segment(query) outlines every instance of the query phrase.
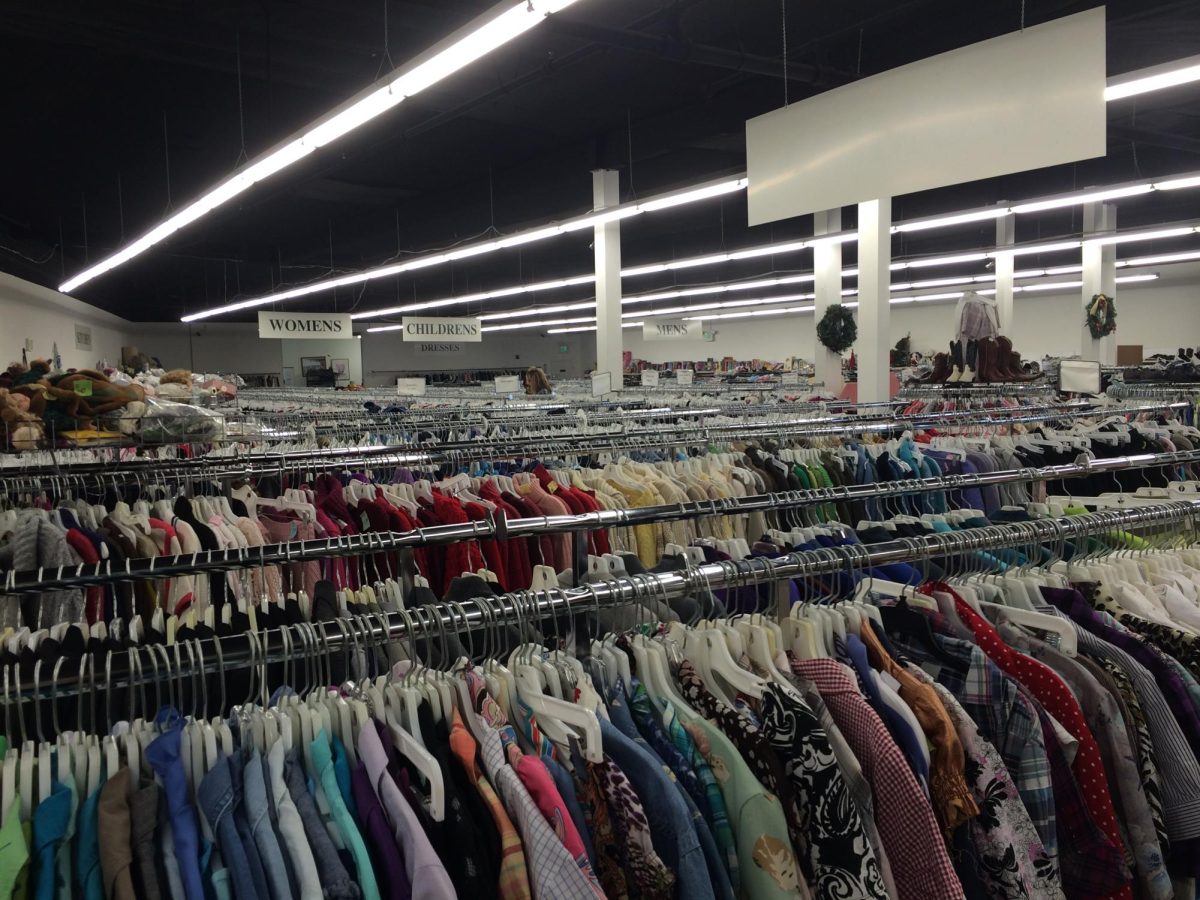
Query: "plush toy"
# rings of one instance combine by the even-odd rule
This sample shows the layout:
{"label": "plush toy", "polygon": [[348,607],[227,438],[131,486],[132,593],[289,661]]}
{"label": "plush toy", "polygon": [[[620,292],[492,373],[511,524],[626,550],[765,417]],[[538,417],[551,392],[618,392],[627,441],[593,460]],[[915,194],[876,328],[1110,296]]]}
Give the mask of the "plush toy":
{"label": "plush toy", "polygon": [[[86,369],[73,372],[48,375],[32,383],[25,383],[14,388],[14,392],[25,394],[29,398],[31,411],[39,416],[55,432],[93,428],[95,417],[120,409],[132,401],[143,401],[146,395],[139,384],[114,385],[101,373]],[[38,361],[31,365],[30,373],[34,372]]]}
{"label": "plush toy", "polygon": [[29,398],[22,394],[11,392],[0,387],[0,420],[3,424],[3,435],[8,446],[17,450],[25,450],[36,449],[44,439],[44,429],[41,419],[30,411]]}
{"label": "plush toy", "polygon": [[192,373],[183,369],[174,369],[161,374],[156,392],[157,396],[177,401],[186,402],[192,399],[193,382]]}

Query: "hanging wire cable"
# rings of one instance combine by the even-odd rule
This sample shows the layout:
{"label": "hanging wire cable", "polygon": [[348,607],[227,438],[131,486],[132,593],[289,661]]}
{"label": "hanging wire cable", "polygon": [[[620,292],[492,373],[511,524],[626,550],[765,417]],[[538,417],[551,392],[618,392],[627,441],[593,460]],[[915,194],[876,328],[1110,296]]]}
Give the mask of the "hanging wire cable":
{"label": "hanging wire cable", "polygon": [[781,0],[782,62],[783,75],[784,105],[786,108],[789,104],[788,63],[786,0]]}
{"label": "hanging wire cable", "polygon": [[236,34],[235,40],[236,54],[236,66],[238,109],[240,139],[241,147],[235,163],[235,167],[248,160],[248,155],[246,149],[243,87],[241,54],[240,49],[240,29]]}

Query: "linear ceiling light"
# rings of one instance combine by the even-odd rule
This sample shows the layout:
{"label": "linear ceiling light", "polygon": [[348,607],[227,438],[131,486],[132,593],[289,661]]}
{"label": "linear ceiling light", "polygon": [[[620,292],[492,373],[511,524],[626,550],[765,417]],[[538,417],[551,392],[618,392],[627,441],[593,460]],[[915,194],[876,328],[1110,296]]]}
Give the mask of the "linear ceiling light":
{"label": "linear ceiling light", "polygon": [[499,5],[480,16],[300,132],[297,132],[131,243],[61,284],[58,289],[66,294],[138,256],[171,235],[259,183],[400,104],[408,98],[445,79],[535,27],[548,16],[573,4],[578,0],[520,0]]}
{"label": "linear ceiling light", "polygon": [[1105,101],[1112,101],[1193,82],[1200,81],[1200,56],[1194,56],[1153,67],[1139,70],[1109,79],[1104,94]]}
{"label": "linear ceiling light", "polygon": [[1088,239],[1084,243],[1106,245],[1136,241],[1163,239],[1187,235],[1197,231],[1197,226],[1190,226],[1171,227],[1146,231],[1136,231],[1125,233],[1115,233]]}
{"label": "linear ceiling light", "polygon": [[735,189],[745,189],[745,177],[731,180],[727,179],[697,188],[689,188],[668,192],[650,199],[598,212],[587,213],[549,226],[542,226],[502,238],[463,246],[453,250],[415,257],[404,262],[385,265],[335,278],[318,281],[295,288],[221,306],[184,316],[181,320],[186,322],[290,300],[316,293],[497,251],[521,244],[549,239],[560,234],[581,230],[647,211],[648,205],[679,196],[690,195],[689,203],[707,198],[700,195],[707,188],[735,184]]}
{"label": "linear ceiling light", "polygon": [[1037,201],[1012,206],[1010,211],[1019,214],[1038,212],[1082,204],[1138,195],[1152,192],[1155,188],[1151,183],[1141,184],[1082,193],[1072,193]]}
{"label": "linear ceiling light", "polygon": [[905,233],[939,228],[1002,217],[1010,212],[1008,207],[996,207],[986,209],[919,219],[892,225],[891,233]]}
{"label": "linear ceiling light", "polygon": [[469,294],[429,301],[420,302],[351,314],[352,320],[367,319],[475,302],[504,298],[524,294],[594,283],[595,276],[590,274],[560,279]]}

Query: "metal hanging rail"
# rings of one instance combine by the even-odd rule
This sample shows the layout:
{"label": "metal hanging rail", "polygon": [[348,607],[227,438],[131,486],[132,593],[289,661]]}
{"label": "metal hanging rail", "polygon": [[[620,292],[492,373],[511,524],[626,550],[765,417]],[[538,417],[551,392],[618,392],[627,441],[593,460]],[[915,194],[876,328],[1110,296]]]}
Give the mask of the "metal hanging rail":
{"label": "metal hanging rail", "polygon": [[721,516],[790,509],[833,503],[879,500],[924,493],[954,491],[994,485],[1058,480],[1137,468],[1150,468],[1200,462],[1200,450],[1082,460],[1076,463],[979,473],[763,494],[749,497],[679,503],[633,509],[604,510],[579,514],[507,520],[501,515],[487,520],[422,528],[408,532],[372,533],[265,545],[253,548],[200,551],[168,557],[127,559],[124,567],[113,568],[111,561],[21,572],[7,571],[0,582],[0,594],[25,593],[67,587],[88,586],[118,580],[153,578],[362,555],[490,538],[504,539]]}
{"label": "metal hanging rail", "polygon": [[145,472],[175,480],[200,477],[231,477],[276,474],[288,469],[322,469],[385,465],[430,466],[534,455],[590,455],[621,450],[695,446],[716,441],[744,441],[853,434],[884,433],[952,425],[991,427],[1047,421],[1090,415],[1140,415],[1190,407],[1189,403],[1165,401],[1133,407],[1064,406],[1027,414],[1028,407],[918,414],[906,417],[831,417],[664,429],[637,429],[605,434],[550,436],[487,436],[475,441],[432,442],[428,445],[387,445],[206,456],[186,459],[137,458],[116,463],[103,462],[19,467],[0,465],[0,482],[59,477],[71,478],[98,474],[135,481]]}
{"label": "metal hanging rail", "polygon": [[[159,658],[166,666],[168,679],[223,674],[227,669],[280,664],[294,666],[308,656],[381,646],[386,643],[414,641],[632,604],[647,599],[669,600],[701,590],[743,586],[847,571],[858,572],[884,565],[1049,542],[1059,544],[1101,534],[1184,522],[1194,530],[1200,499],[1100,513],[993,526],[868,545],[856,544],[793,553],[777,558],[755,558],[702,565],[682,570],[622,577],[581,587],[541,591],[512,592],[500,596],[434,604],[393,613],[382,612],[331,622],[314,622],[225,638],[185,641],[171,648],[137,647],[108,654],[103,682],[92,667],[89,675],[54,672],[52,686],[22,681],[4,687],[6,697],[52,699],[92,691],[93,699],[104,690],[107,704],[114,688],[145,687],[147,669],[158,671]],[[154,662],[143,665],[142,653]]]}

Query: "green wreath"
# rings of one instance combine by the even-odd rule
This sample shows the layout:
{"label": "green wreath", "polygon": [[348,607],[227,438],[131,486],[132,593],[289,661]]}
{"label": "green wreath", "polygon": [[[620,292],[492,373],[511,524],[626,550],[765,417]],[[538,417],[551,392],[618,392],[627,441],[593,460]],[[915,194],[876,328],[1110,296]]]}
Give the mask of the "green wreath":
{"label": "green wreath", "polygon": [[1086,310],[1085,322],[1093,339],[1099,339],[1116,332],[1116,318],[1115,299],[1107,296],[1101,292],[1093,296]]}
{"label": "green wreath", "polygon": [[817,335],[822,345],[832,352],[840,353],[852,346],[857,336],[857,327],[852,313],[842,305],[834,305],[827,308],[821,320],[817,326]]}

